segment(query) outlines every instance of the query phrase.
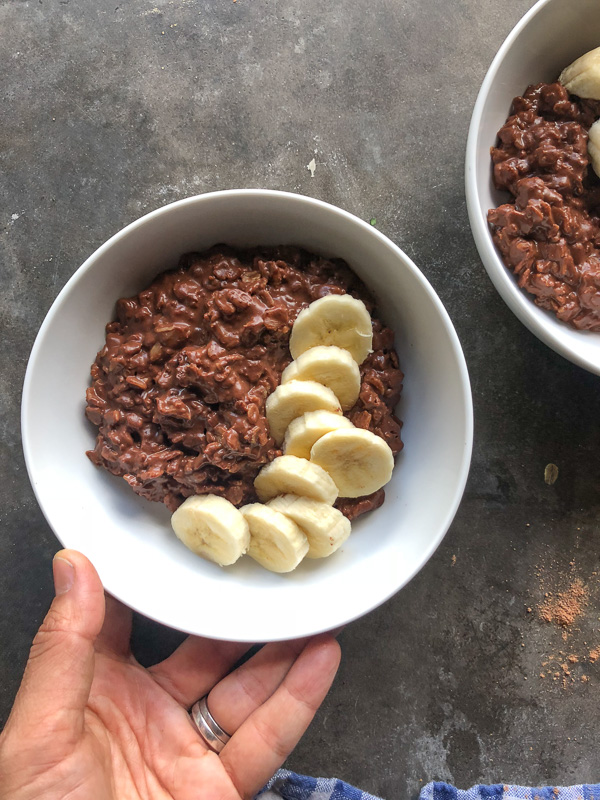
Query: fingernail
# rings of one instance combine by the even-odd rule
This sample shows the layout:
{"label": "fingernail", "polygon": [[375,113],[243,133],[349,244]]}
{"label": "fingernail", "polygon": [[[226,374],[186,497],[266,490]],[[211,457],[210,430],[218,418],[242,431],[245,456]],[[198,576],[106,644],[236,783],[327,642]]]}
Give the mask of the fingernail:
{"label": "fingernail", "polygon": [[55,594],[59,596],[69,591],[74,583],[75,571],[73,565],[65,559],[60,557],[53,558],[53,574],[55,589]]}

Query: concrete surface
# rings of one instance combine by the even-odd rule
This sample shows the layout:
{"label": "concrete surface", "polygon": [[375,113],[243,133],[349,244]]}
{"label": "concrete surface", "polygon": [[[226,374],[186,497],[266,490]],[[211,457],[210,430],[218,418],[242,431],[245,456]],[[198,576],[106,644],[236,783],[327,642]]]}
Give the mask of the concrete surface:
{"label": "concrete surface", "polygon": [[[600,752],[594,735],[599,723],[600,664],[583,657],[600,642],[600,600],[597,587],[600,468],[599,379],[568,363],[538,342],[507,309],[487,278],[472,242],[463,197],[463,156],[470,113],[484,72],[506,34],[531,4],[530,0],[345,0],[94,0],[5,0],[0,3],[1,122],[0,239],[2,249],[0,383],[2,461],[0,468],[0,722],[8,715],[32,637],[51,598],[50,559],[58,545],[38,509],[25,472],[19,437],[20,392],[28,354],[38,327],[60,288],[88,255],[120,227],[154,207],[194,193],[234,187],[269,187],[313,195],[371,220],[413,257],[440,295],[457,327],[471,372],[476,419],[473,465],[463,504],[446,539],[426,568],[394,600],[343,632],[344,659],[339,678],[312,728],[288,762],[291,768],[315,775],[336,775],[388,798],[415,797],[423,781],[443,778],[464,786],[477,782],[600,782]],[[589,603],[575,630],[564,642],[558,627],[541,621],[534,610],[546,591],[564,589],[576,575],[589,587]],[[136,651],[145,664],[168,652],[182,637],[138,617],[135,632]],[[543,664],[560,652],[580,657],[564,687]],[[559,478],[552,487],[544,483],[544,468],[550,461],[559,466]],[[305,166],[315,157],[314,178]]]}

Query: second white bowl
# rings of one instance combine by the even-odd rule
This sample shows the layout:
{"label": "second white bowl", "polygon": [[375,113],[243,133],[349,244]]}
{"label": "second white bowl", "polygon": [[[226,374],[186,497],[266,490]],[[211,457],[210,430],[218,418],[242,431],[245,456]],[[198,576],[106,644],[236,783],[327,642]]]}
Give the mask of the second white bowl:
{"label": "second white bowl", "polygon": [[506,201],[506,194],[497,191],[493,186],[490,148],[496,143],[497,133],[508,117],[513,97],[523,94],[529,84],[555,81],[563,68],[584,53],[600,45],[600,10],[598,0],[541,0],[518,23],[503,44],[493,61],[484,80],[475,105],[469,132],[466,156],[466,191],[468,212],[475,241],[482,261],[497,290],[514,313],[540,340],[572,362],[600,375],[600,334],[577,330],[557,320],[555,315],[535,305],[532,296],[519,288],[513,274],[507,269],[494,245],[487,222],[487,211]]}

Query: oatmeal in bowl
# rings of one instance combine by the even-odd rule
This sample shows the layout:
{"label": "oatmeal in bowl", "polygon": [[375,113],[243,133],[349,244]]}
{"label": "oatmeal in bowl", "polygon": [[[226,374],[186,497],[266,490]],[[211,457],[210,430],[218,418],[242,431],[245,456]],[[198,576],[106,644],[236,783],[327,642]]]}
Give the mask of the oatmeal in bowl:
{"label": "oatmeal in bowl", "polygon": [[[294,320],[312,301],[331,294],[351,293],[373,310],[373,301],[367,289],[344,262],[313,255],[296,247],[260,248],[249,252],[218,246],[207,252],[184,255],[177,269],[161,275],[138,295],[117,300],[116,319],[108,324],[105,343],[92,367],[92,381],[87,393],[86,416],[100,429],[93,450],[87,452],[92,462],[125,479],[136,493],[152,501],[162,501],[172,512],[189,496],[214,492],[239,505],[256,499],[253,483],[261,467],[282,453],[271,435],[266,414],[266,401],[279,385],[285,368],[293,361],[288,346]],[[361,383],[359,395],[346,414],[353,423],[380,435],[397,455],[402,449],[401,424],[393,412],[399,402],[403,377],[393,345],[393,331],[374,315],[372,351],[360,365]],[[381,504],[383,489],[376,496],[347,502],[345,509],[351,519]]]}
{"label": "oatmeal in bowl", "polygon": [[[598,99],[585,99],[569,92],[569,81],[565,79],[566,86],[559,82],[530,85],[522,96],[514,98],[510,116],[499,132],[497,145],[491,152],[495,187],[511,194],[511,200],[488,211],[488,220],[494,241],[506,265],[517,277],[519,286],[532,295],[537,305],[555,314],[558,319],[580,330],[600,332],[600,179],[594,168],[592,136],[600,123],[600,81],[591,89]],[[600,51],[596,70],[600,74]]]}
{"label": "oatmeal in bowl", "polygon": [[[161,501],[173,512],[173,528],[181,540],[197,554],[223,565],[230,565],[247,552],[263,565],[280,573],[294,570],[304,557],[332,556],[348,537],[350,527],[342,517],[352,520],[382,505],[390,470],[376,477],[378,447],[389,465],[402,448],[401,424],[394,412],[399,402],[403,377],[393,345],[393,331],[379,320],[367,288],[342,260],[313,255],[296,247],[259,248],[243,251],[217,245],[208,252],[183,255],[176,270],[161,274],[138,295],[116,301],[116,319],[107,325],[105,343],[91,368],[92,382],[86,393],[86,417],[99,428],[94,448],[86,453],[94,464],[124,479],[136,494],[151,501]],[[307,437],[317,421],[322,426],[302,456],[314,466],[317,482],[327,435],[345,426],[351,444],[346,443],[342,476],[336,478],[336,458],[327,471],[336,485],[336,512],[316,496],[303,515],[298,512],[306,491],[292,479],[300,464],[292,462],[286,491],[273,494],[280,506],[255,530],[222,501],[236,508],[257,502],[268,477],[298,455],[299,439]],[[299,546],[287,559],[279,557],[291,527]],[[222,530],[214,508],[229,515],[229,530]],[[358,486],[347,486],[350,471],[359,474]],[[286,496],[293,519],[280,504]],[[364,316],[364,333],[358,329]]]}

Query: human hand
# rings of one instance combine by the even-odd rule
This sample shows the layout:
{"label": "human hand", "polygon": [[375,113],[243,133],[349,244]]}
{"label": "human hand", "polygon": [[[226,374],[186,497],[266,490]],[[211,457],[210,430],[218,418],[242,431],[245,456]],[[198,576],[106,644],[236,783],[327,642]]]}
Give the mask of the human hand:
{"label": "human hand", "polygon": [[[0,738],[0,800],[237,800],[253,797],[295,747],[325,696],[337,671],[340,655],[338,643],[328,634],[307,640],[268,644],[238,669],[228,673],[249,645],[189,637],[164,662],[144,670],[130,652],[131,611],[105,593],[94,567],[81,553],[64,549],[53,560],[56,597],[36,637],[9,720]],[[211,714],[232,737],[218,756],[204,744],[188,714],[189,706],[207,693]]]}

